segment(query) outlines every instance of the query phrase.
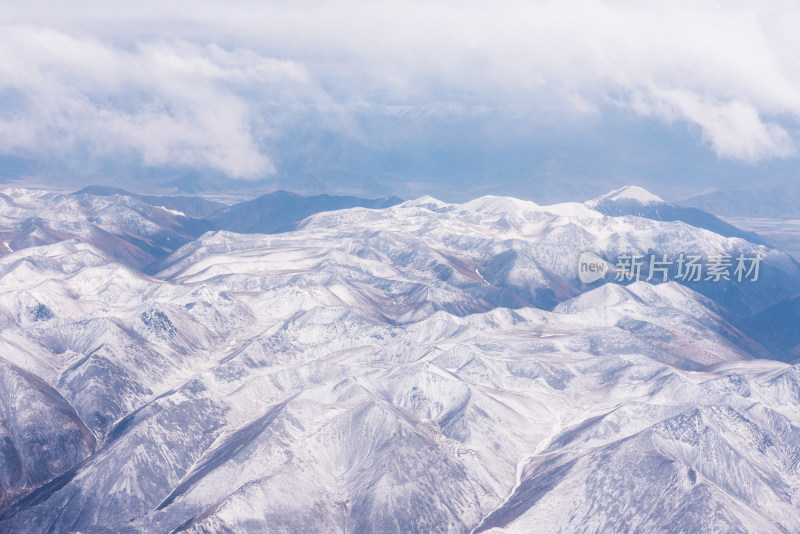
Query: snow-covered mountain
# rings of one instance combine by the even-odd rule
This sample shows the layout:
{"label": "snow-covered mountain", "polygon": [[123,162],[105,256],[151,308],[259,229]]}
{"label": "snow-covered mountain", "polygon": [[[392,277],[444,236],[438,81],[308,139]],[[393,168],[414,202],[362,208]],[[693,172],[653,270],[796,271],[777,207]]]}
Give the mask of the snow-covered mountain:
{"label": "snow-covered mountain", "polygon": [[665,202],[659,197],[637,186],[626,186],[588,201],[586,205],[606,215],[613,216],[620,216],[629,215],[661,221],[680,221],[699,228],[703,228],[727,237],[739,237],[754,243],[765,244],[763,238],[756,233],[744,231],[730,224],[707,212],[694,207],[687,207]]}
{"label": "snow-covered mountain", "polygon": [[320,195],[307,197],[280,191],[229,206],[197,197],[150,196],[132,193],[118,188],[90,186],[71,194],[62,194],[22,188],[0,190],[0,255],[32,246],[54,243],[72,238],[90,244],[128,266],[143,271],[184,244],[211,230],[229,230],[244,233],[274,233],[294,229],[300,221],[315,213],[358,206],[381,208],[397,204],[401,199],[389,198],[372,200],[345,196]]}
{"label": "snow-covered mountain", "polygon": [[186,216],[199,219],[209,217],[229,206],[223,203],[209,200],[201,197],[189,196],[145,195],[133,193],[123,189],[105,186],[92,185],[84,188],[74,193],[74,195],[89,195],[110,197],[115,196],[130,197],[151,205],[164,207],[174,212],[181,213]]}
{"label": "snow-covered mountain", "polygon": [[[14,251],[0,259],[0,532],[519,532],[540,531],[794,532],[800,530],[800,366],[782,362],[747,330],[748,318],[800,293],[800,267],[779,251],[676,221],[605,215],[585,204],[540,205],[508,198],[486,197],[456,206],[427,197],[383,209],[358,208],[313,214],[291,233],[268,235],[209,232],[175,250],[149,276],[124,265],[91,243],[73,239]],[[764,259],[759,281],[698,284],[579,282],[576,261],[587,250],[613,263],[621,252],[760,254]]]}
{"label": "snow-covered mountain", "polygon": [[29,189],[7,189],[0,192],[0,237],[6,253],[34,246],[50,244],[73,238],[93,245],[121,263],[136,268],[143,268],[212,228],[204,221],[188,217],[182,212],[159,205],[153,205],[131,196],[119,194],[108,195],[89,192],[62,194]]}
{"label": "snow-covered mountain", "polygon": [[350,196],[338,196],[324,195],[304,196],[284,191],[276,191],[220,210],[210,217],[215,228],[242,233],[275,233],[293,230],[302,220],[315,213],[356,207],[379,208],[390,207],[403,201],[398,197],[390,197],[371,200]]}

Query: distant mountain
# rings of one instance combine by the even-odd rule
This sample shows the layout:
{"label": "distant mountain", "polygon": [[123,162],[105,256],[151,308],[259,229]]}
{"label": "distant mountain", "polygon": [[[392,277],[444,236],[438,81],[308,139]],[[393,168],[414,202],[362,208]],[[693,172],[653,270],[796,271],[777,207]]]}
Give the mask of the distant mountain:
{"label": "distant mountain", "polygon": [[728,190],[718,191],[696,196],[683,200],[681,204],[695,207],[719,216],[734,217],[792,218],[800,218],[800,188],[790,188],[778,188],[743,190]]}
{"label": "distant mountain", "polygon": [[661,221],[681,221],[693,226],[706,229],[726,237],[738,237],[754,243],[764,244],[764,240],[758,234],[742,230],[705,211],[692,207],[684,207],[669,203],[639,187],[633,186],[627,186],[591,200],[585,204],[606,215],[613,216],[631,215]]}
{"label": "distant mountain", "polygon": [[402,200],[396,197],[371,200],[348,196],[333,196],[327,195],[303,196],[285,191],[277,191],[225,208],[209,218],[216,228],[241,233],[276,233],[290,231],[296,228],[297,224],[307,217],[316,213],[358,207],[377,209],[386,208],[399,204]]}
{"label": "distant mountain", "polygon": [[65,195],[29,189],[6,189],[0,195],[0,240],[3,244],[0,254],[71,239],[91,244],[126,266],[141,269],[166,255],[212,228],[206,221],[188,217],[169,208],[141,201],[134,196],[117,194],[100,196],[84,192]]}
{"label": "distant mountain", "polygon": [[154,206],[160,206],[186,216],[196,218],[206,218],[228,206],[225,204],[208,200],[195,196],[161,196],[143,195],[129,192],[123,189],[96,185],[91,185],[72,194],[81,195],[106,196],[119,195],[131,197]]}
{"label": "distant mountain", "polygon": [[636,186],[628,185],[601,195],[590,201],[589,204],[596,204],[604,202],[623,203],[627,202],[634,203],[641,206],[656,205],[666,204],[661,198],[640,187]]}
{"label": "distant mountain", "polygon": [[384,208],[399,203],[401,199],[391,198],[373,200],[354,197],[321,195],[308,197],[280,191],[231,206],[197,197],[181,197],[140,195],[117,188],[101,186],[89,186],[79,191],[65,195],[29,189],[14,188],[0,191],[0,255],[27,248],[74,239],[90,244],[129,267],[148,272],[151,266],[181,246],[209,231],[228,230],[244,233],[274,233],[293,230],[305,217],[319,212],[354,207]]}

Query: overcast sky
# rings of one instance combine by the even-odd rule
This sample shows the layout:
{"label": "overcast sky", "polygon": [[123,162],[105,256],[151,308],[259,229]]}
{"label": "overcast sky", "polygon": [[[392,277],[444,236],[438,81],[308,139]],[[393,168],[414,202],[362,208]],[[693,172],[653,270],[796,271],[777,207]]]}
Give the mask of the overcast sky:
{"label": "overcast sky", "polygon": [[[703,173],[736,174],[753,179],[778,163],[792,169],[798,155],[800,108],[800,5],[796,2],[570,1],[538,2],[400,1],[168,2],[6,2],[0,8],[0,152],[8,161],[48,161],[51,169],[70,168],[69,161],[105,161],[104,173],[117,161],[156,172],[161,168],[192,169],[238,180],[287,182],[289,169],[299,175],[299,154],[345,173],[380,175],[389,190],[393,181],[412,183],[438,179],[429,175],[459,156],[458,143],[486,144],[500,132],[505,143],[528,145],[544,164],[575,148],[583,166],[609,167],[589,174],[610,180],[649,172],[645,162],[626,169],[629,151],[652,153],[655,176],[676,157],[696,158]],[[518,181],[531,161],[517,150],[504,164]],[[382,158],[393,151],[406,162],[399,171],[381,175]],[[722,187],[725,178],[717,176],[700,186]],[[617,139],[612,148],[597,141],[603,137]],[[463,126],[479,130],[464,141]],[[613,160],[593,154],[618,151]],[[488,155],[480,164],[490,168],[493,158]],[[442,148],[433,155],[422,146]],[[340,148],[326,151],[327,141]],[[5,178],[16,172],[10,163]],[[311,145],[320,155],[307,154]]]}

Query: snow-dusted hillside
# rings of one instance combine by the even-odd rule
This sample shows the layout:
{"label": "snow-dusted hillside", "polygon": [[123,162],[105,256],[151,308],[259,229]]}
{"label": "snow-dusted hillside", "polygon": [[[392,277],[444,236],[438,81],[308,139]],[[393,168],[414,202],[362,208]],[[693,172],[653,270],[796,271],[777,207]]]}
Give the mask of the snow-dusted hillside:
{"label": "snow-dusted hillside", "polygon": [[[798,264],[781,252],[678,222],[606,216],[584,204],[542,206],[509,198],[486,197],[458,206],[424,198],[381,210],[353,209],[313,215],[297,231],[273,236],[210,232],[174,251],[151,277],[124,266],[94,246],[74,239],[16,251],[0,258],[0,532],[487,532],[702,531],[797,532],[800,526],[800,367],[764,358],[772,353],[748,335],[743,315],[768,308],[800,287]],[[624,250],[670,253],[759,253],[765,257],[760,282],[707,285],[579,283],[577,255],[590,250],[612,261]]]}
{"label": "snow-dusted hillside", "polygon": [[[232,279],[248,267],[239,261],[228,267],[231,254],[249,256],[269,252],[271,258],[280,258],[275,252],[288,249],[332,263],[340,261],[369,265],[371,260],[401,270],[405,277],[421,277],[428,291],[441,288],[473,286],[459,305],[475,310],[498,306],[515,307],[530,305],[547,308],[589,289],[578,280],[577,265],[580,253],[591,250],[613,263],[624,253],[667,255],[673,259],[682,254],[707,257],[723,253],[736,257],[738,253],[763,257],[760,283],[719,284],[702,281],[688,283],[689,287],[708,296],[739,316],[749,316],[800,292],[800,266],[787,254],[734,237],[727,237],[677,221],[667,222],[632,216],[606,216],[584,204],[570,203],[547,206],[505,197],[484,197],[462,205],[444,204],[428,197],[383,210],[352,209],[318,214],[307,219],[299,232],[270,236],[242,236],[224,233],[208,234],[180,249],[162,267],[160,276],[196,280],[192,273],[206,268]],[[443,298],[439,292],[425,303]],[[327,252],[337,252],[333,258],[323,255]],[[450,299],[439,305],[455,305]],[[331,273],[328,268],[311,271]]]}
{"label": "snow-dusted hillside", "polygon": [[17,188],[0,190],[0,239],[5,245],[0,254],[75,238],[93,245],[121,263],[136,268],[143,268],[211,228],[206,222],[188,217],[182,212],[146,203],[134,197],[120,194],[100,195],[82,191],[71,194],[60,194],[30,189]]}
{"label": "snow-dusted hillside", "polygon": [[380,208],[397,204],[401,200],[393,197],[373,200],[354,197],[325,195],[305,196],[279,191],[230,206],[200,198],[140,195],[116,188],[90,186],[68,195],[26,188],[0,189],[0,256],[18,250],[73,239],[92,245],[120,263],[148,273],[154,263],[205,232],[213,230],[230,230],[243,233],[273,233],[292,230],[307,216],[324,211],[361,206]]}
{"label": "snow-dusted hillside", "polygon": [[629,215],[661,221],[680,221],[699,228],[703,228],[727,237],[739,237],[752,242],[761,244],[765,243],[763,237],[756,233],[745,231],[722,220],[712,214],[693,207],[686,207],[669,203],[639,187],[633,186],[627,186],[595,198],[585,203],[588,207],[610,216],[620,216]]}

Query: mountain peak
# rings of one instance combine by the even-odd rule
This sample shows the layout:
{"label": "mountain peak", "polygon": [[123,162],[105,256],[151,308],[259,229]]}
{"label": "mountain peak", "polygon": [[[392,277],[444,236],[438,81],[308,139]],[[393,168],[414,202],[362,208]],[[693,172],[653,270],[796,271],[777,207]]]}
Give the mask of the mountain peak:
{"label": "mountain peak", "polygon": [[639,202],[643,204],[660,203],[664,203],[663,199],[638,186],[628,185],[595,198],[588,202],[591,204],[596,204],[604,200],[616,201],[623,200],[631,200]]}
{"label": "mountain peak", "polygon": [[401,206],[408,207],[419,207],[426,208],[432,211],[440,211],[445,208],[452,207],[452,205],[446,203],[429,195],[425,195],[421,197],[403,202]]}
{"label": "mountain peak", "polygon": [[486,213],[506,213],[530,211],[540,209],[540,206],[531,201],[504,196],[487,195],[470,201],[462,205],[463,209],[478,211]]}

